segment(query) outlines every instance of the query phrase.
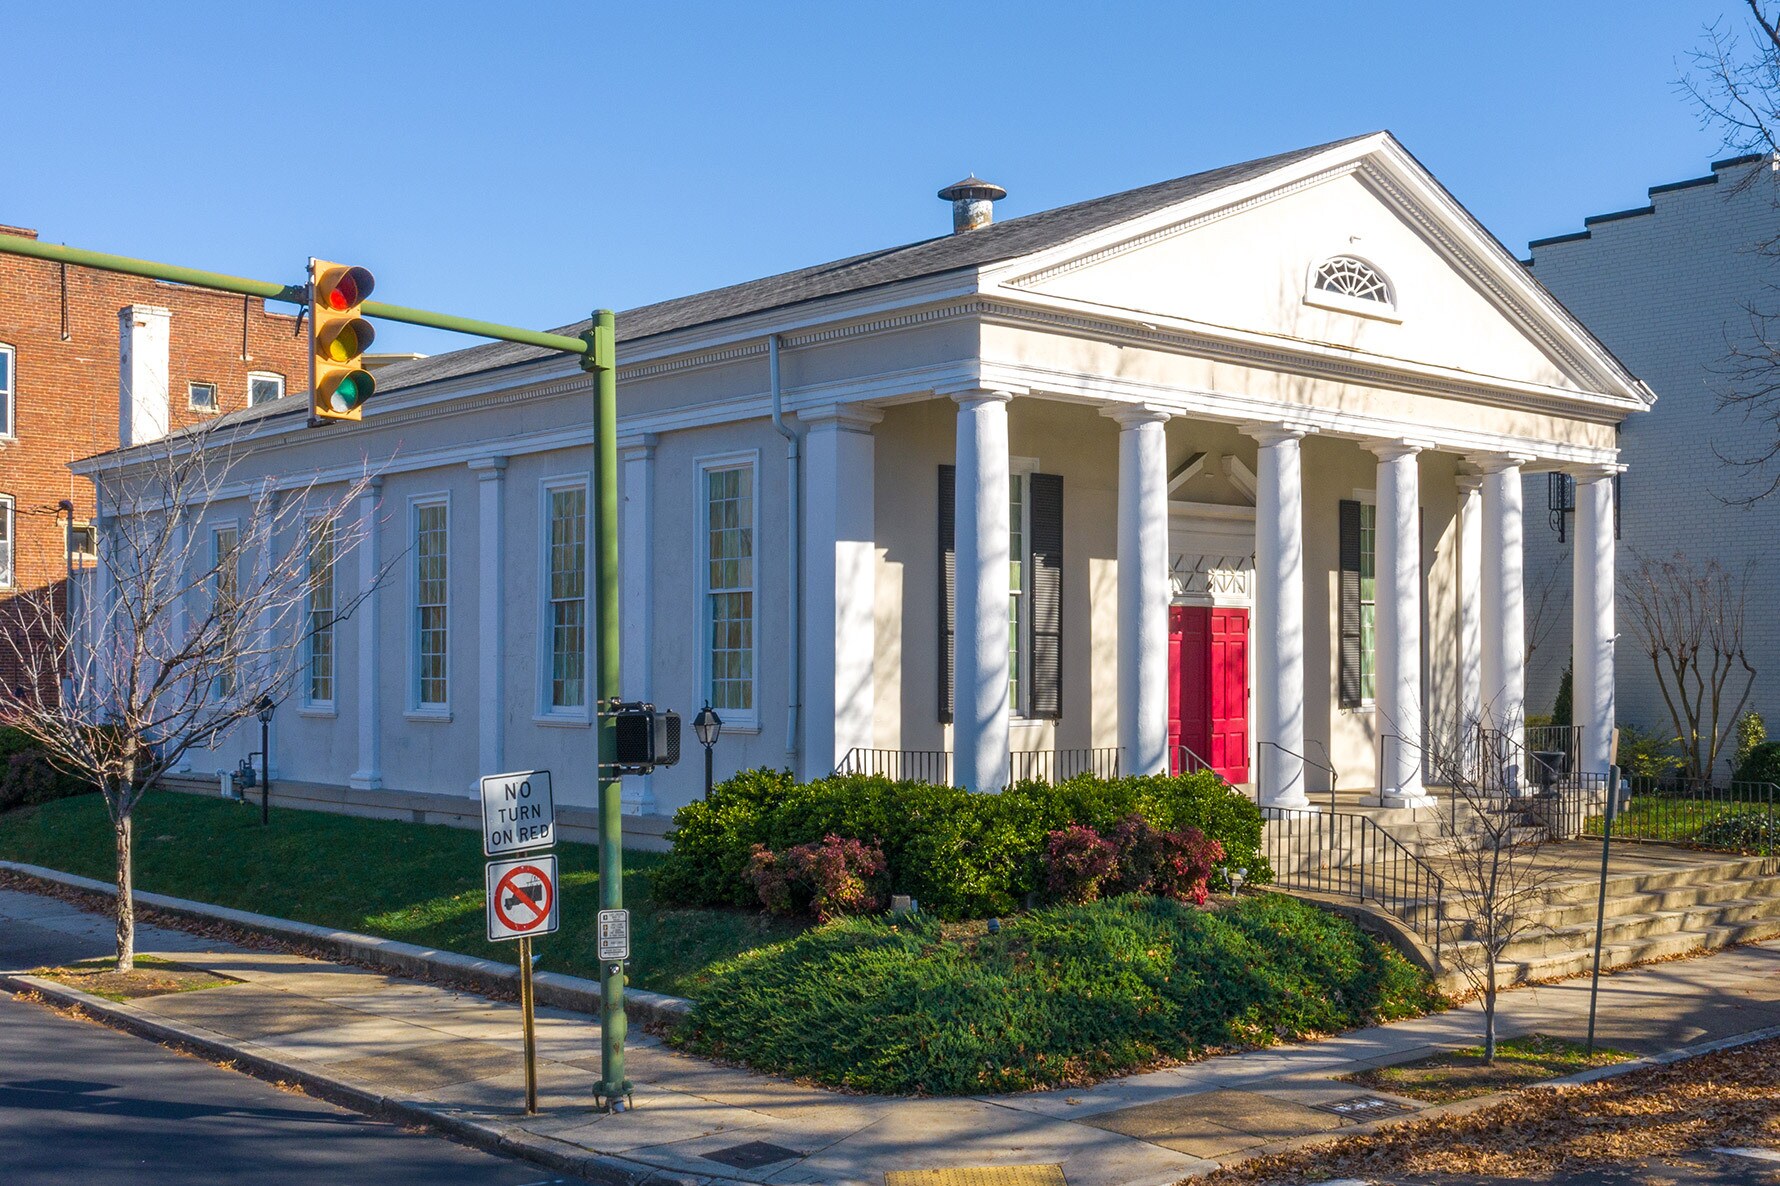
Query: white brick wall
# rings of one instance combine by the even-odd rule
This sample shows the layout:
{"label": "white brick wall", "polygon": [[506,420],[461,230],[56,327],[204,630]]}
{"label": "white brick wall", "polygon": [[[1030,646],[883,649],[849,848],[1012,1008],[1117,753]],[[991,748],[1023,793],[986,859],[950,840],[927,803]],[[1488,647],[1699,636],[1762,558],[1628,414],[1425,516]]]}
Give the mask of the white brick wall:
{"label": "white brick wall", "polygon": [[[1746,453],[1750,432],[1737,412],[1716,410],[1727,336],[1748,333],[1747,304],[1780,310],[1780,266],[1754,248],[1780,231],[1776,181],[1762,163],[1752,185],[1737,191],[1751,165],[1715,165],[1712,180],[1651,193],[1652,212],[1592,223],[1587,238],[1534,246],[1532,272],[1660,397],[1653,411],[1628,418],[1621,431],[1622,460],[1630,467],[1622,480],[1618,693],[1620,723],[1672,728],[1647,657],[1640,649],[1624,605],[1623,580],[1634,565],[1633,550],[1661,558],[1680,552],[1697,561],[1712,557],[1736,571],[1753,562],[1754,588],[1746,630],[1758,675],[1751,705],[1780,726],[1780,596],[1773,591],[1780,576],[1780,494],[1748,510],[1721,501],[1748,486],[1748,472],[1722,463],[1715,448],[1731,454]],[[1544,575],[1558,568],[1545,614],[1552,624],[1528,666],[1528,712],[1549,712],[1570,650],[1570,550],[1548,526],[1546,474],[1526,479],[1528,612]]]}

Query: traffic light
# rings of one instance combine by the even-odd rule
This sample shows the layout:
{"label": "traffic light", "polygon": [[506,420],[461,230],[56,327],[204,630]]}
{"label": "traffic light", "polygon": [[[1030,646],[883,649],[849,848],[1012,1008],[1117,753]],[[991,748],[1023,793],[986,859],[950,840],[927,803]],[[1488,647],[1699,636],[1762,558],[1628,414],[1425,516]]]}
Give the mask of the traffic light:
{"label": "traffic light", "polygon": [[680,755],[680,716],[672,711],[657,710],[653,704],[638,702],[613,703],[605,714],[615,720],[615,763],[624,773],[648,773],[656,767],[676,765]]}
{"label": "traffic light", "polygon": [[374,280],[368,269],[314,259],[310,260],[310,294],[309,313],[311,360],[312,417],[325,420],[360,420],[364,403],[374,395],[375,383],[362,358],[375,339],[375,331],[359,310],[374,288]]}

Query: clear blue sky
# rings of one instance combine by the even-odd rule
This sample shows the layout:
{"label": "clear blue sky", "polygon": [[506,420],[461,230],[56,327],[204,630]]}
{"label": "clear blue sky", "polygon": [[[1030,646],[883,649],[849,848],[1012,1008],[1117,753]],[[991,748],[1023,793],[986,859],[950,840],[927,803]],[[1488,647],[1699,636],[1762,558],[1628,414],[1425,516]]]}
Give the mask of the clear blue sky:
{"label": "clear blue sky", "polygon": [[[600,304],[623,308],[947,231],[950,215],[933,191],[971,170],[1008,188],[1003,218],[1357,132],[1389,128],[1517,254],[1531,238],[1579,229],[1583,216],[1643,203],[1647,186],[1702,174],[1721,146],[1674,89],[1688,50],[1733,0],[1493,0],[1486,4],[1198,1],[1170,3],[576,3],[170,3],[155,5],[18,4],[7,7],[0,100],[6,126],[0,221],[39,228],[44,239],[291,282],[309,254],[370,265],[384,299],[531,325],[562,325]],[[441,351],[464,340],[391,325],[378,348]]]}

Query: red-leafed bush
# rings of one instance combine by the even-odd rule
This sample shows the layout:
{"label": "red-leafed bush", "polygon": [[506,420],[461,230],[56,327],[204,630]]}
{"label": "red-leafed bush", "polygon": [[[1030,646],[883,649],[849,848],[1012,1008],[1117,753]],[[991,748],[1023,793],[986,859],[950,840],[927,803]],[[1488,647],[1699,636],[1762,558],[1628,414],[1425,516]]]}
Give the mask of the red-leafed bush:
{"label": "red-leafed bush", "polygon": [[1054,899],[1072,903],[1087,903],[1098,899],[1103,884],[1118,873],[1118,854],[1113,844],[1092,829],[1080,824],[1049,832],[1044,860],[1046,889]]}
{"label": "red-leafed bush", "polygon": [[1122,819],[1106,836],[1082,825],[1050,832],[1045,859],[1046,888],[1054,899],[1078,903],[1094,901],[1103,894],[1143,893],[1203,905],[1209,898],[1209,879],[1215,866],[1225,857],[1223,846],[1192,827],[1167,832],[1153,828],[1135,812]]}
{"label": "red-leafed bush", "polygon": [[872,913],[884,909],[887,863],[880,847],[828,834],[821,842],[802,844],[776,854],[761,844],[754,845],[744,876],[769,912],[789,915],[805,909],[824,922],[843,915]]}

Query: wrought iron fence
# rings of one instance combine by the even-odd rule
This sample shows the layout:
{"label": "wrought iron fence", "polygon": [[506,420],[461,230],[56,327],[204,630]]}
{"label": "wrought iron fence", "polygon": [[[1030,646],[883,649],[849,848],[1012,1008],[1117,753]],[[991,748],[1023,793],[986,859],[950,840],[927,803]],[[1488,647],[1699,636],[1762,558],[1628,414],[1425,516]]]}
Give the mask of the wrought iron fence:
{"label": "wrought iron fence", "polygon": [[[1119,747],[1083,747],[1048,750],[1013,751],[1010,755],[1010,780],[1016,782],[1030,780],[1057,782],[1083,774],[1092,774],[1105,778],[1118,778],[1121,768],[1122,752]],[[953,784],[953,756],[949,751],[853,748],[836,768],[836,774],[858,774],[943,785]]]}
{"label": "wrought iron fence", "polygon": [[939,785],[951,785],[951,754],[943,750],[911,750],[852,748],[836,769],[836,773],[878,776],[900,781],[916,781]]}
{"label": "wrought iron fence", "polygon": [[1057,783],[1082,774],[1093,774],[1103,778],[1116,778],[1120,775],[1122,750],[1118,747],[1095,747],[1048,750],[1015,751],[1010,754],[1010,777],[1013,782],[1034,780]]}
{"label": "wrought iron fence", "polygon": [[[1773,858],[1780,856],[1780,789],[1767,782],[1733,782],[1718,785],[1709,780],[1668,778],[1632,778],[1616,809],[1613,830],[1615,840],[1667,843],[1701,849]],[[1605,796],[1583,821],[1582,833],[1601,836],[1605,826]]]}
{"label": "wrought iron fence", "polygon": [[1278,888],[1373,902],[1420,937],[1439,956],[1443,935],[1445,881],[1435,869],[1369,816],[1334,810],[1264,808],[1263,846]]}

